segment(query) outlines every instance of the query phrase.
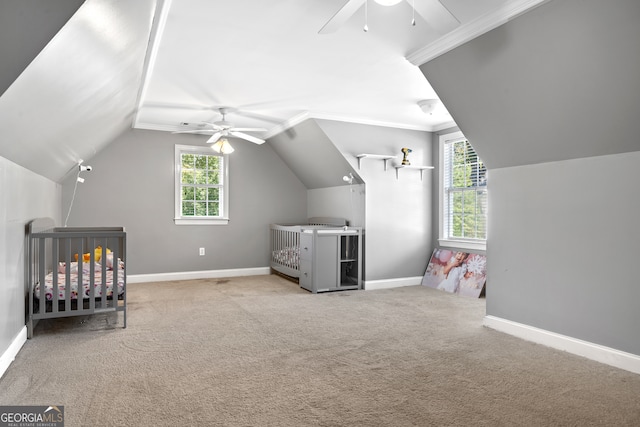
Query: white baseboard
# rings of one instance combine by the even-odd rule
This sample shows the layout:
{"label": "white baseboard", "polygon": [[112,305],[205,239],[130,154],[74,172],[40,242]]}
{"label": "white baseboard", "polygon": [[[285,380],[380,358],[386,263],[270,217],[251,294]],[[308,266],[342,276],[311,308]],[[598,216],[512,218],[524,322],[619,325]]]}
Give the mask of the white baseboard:
{"label": "white baseboard", "polygon": [[408,286],[420,285],[422,282],[423,276],[415,276],[417,277],[412,277],[388,279],[364,281],[364,290],[374,290],[392,288]]}
{"label": "white baseboard", "polygon": [[127,283],[137,283],[163,281],[184,280],[218,278],[235,277],[261,275],[266,275],[270,274],[270,267],[259,267],[255,268],[231,269],[200,271],[180,272],[133,275],[127,275]]}
{"label": "white baseboard", "polygon": [[526,340],[584,357],[598,362],[635,373],[640,374],[640,356],[567,336],[500,318],[488,315],[484,319],[483,324],[488,327],[517,337]]}
{"label": "white baseboard", "polygon": [[25,343],[27,339],[27,328],[25,325],[7,349],[0,357],[0,378],[2,377],[9,367],[22,347]]}

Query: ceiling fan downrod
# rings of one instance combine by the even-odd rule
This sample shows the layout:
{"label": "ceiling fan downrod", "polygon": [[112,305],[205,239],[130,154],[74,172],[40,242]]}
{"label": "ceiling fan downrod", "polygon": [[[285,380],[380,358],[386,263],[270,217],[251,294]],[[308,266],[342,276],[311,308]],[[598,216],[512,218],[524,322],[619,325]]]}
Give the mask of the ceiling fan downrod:
{"label": "ceiling fan downrod", "polygon": [[368,0],[365,0],[365,24],[363,30],[364,32],[368,32]]}

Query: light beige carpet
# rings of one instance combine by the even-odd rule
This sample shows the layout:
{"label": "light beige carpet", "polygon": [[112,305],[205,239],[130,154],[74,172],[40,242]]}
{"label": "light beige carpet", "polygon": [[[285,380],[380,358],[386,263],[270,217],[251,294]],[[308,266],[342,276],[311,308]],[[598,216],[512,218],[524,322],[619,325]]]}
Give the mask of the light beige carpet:
{"label": "light beige carpet", "polygon": [[0,381],[0,405],[65,405],[66,426],[539,426],[640,426],[640,376],[506,335],[481,326],[485,311],[484,300],[460,297],[420,286],[373,291],[349,291],[314,295],[300,289],[297,285],[274,275],[214,280],[203,280],[134,284],[129,285],[128,328],[122,329],[122,316],[107,315],[42,322]]}

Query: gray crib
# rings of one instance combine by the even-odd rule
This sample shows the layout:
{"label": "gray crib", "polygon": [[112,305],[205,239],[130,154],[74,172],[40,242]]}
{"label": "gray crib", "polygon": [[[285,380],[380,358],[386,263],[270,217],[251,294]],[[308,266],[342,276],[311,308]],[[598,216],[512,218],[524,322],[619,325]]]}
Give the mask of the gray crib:
{"label": "gray crib", "polygon": [[303,227],[308,228],[309,226],[326,227],[343,227],[348,225],[348,221],[344,218],[326,217],[314,217],[308,219],[307,224],[288,225],[274,224],[270,224],[270,234],[271,256],[270,266],[275,272],[292,279],[298,279],[300,275],[299,254],[300,256],[300,232]]}
{"label": "gray crib", "polygon": [[54,221],[49,218],[39,218],[28,223],[26,229],[26,256],[27,318],[27,337],[32,338],[34,328],[39,320],[75,316],[80,316],[108,312],[123,312],[123,328],[126,328],[126,234],[123,227],[55,227]]}

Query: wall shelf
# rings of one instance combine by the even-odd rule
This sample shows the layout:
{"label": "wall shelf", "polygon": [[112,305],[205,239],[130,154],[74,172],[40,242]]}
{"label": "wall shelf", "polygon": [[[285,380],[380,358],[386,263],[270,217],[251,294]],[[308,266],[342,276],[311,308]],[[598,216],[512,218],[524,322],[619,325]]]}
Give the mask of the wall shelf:
{"label": "wall shelf", "polygon": [[390,159],[394,159],[398,156],[390,155],[372,154],[362,153],[364,154],[359,154],[355,156],[358,158],[358,169],[360,169],[361,165],[361,160],[364,158],[376,159],[385,161],[384,162],[384,169],[386,172],[388,162]]}
{"label": "wall shelf", "polygon": [[422,181],[423,179],[423,174],[424,170],[430,169],[434,169],[434,166],[424,166],[404,165],[395,165],[396,173],[396,178],[399,179],[399,170],[402,169],[415,169],[420,170],[420,177]]}

